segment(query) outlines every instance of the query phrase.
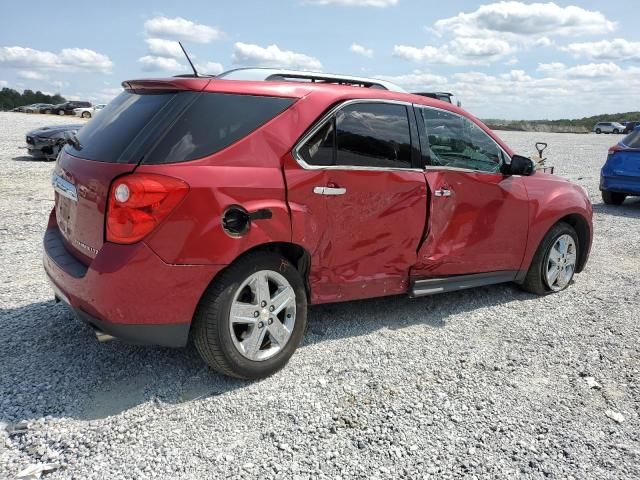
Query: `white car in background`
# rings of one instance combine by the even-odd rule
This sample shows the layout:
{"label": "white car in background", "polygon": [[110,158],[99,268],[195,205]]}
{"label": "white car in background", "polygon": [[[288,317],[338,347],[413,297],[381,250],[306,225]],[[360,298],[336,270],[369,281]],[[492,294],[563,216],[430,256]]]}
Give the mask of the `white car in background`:
{"label": "white car in background", "polygon": [[625,129],[625,126],[617,122],[599,122],[594,126],[593,130],[596,134],[605,133],[611,133],[616,134],[623,133]]}
{"label": "white car in background", "polygon": [[82,118],[91,118],[100,112],[107,104],[98,104],[91,107],[77,108],[73,110],[74,114]]}

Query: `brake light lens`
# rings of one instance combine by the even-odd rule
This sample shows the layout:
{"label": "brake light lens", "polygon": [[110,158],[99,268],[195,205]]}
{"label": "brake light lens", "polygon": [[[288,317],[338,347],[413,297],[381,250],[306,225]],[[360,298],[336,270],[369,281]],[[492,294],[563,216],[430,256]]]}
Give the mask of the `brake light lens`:
{"label": "brake light lens", "polygon": [[106,240],[114,243],[127,244],[138,242],[154,230],[175,208],[181,201],[189,190],[188,184],[181,180],[163,175],[142,173],[136,173],[115,179],[110,189],[107,210],[107,225]]}

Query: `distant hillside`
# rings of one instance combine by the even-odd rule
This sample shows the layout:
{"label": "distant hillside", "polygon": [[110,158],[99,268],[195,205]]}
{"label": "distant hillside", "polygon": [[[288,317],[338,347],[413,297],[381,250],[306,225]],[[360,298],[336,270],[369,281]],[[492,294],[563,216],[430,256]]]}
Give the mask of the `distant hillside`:
{"label": "distant hillside", "polygon": [[612,114],[605,114],[577,119],[543,120],[531,120],[527,121],[517,120],[510,120],[488,119],[483,121],[492,129],[499,130],[529,131],[563,133],[587,133],[591,132],[595,124],[602,121],[615,121],[620,122],[630,120],[640,121],[640,111]]}

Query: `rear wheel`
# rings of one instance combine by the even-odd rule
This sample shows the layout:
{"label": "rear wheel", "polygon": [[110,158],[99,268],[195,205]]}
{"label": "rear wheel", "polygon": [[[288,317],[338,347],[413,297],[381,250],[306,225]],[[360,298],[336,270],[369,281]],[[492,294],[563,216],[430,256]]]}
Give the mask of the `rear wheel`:
{"label": "rear wheel", "polygon": [[65,114],[64,110],[59,110],[58,113],[58,115],[65,115]]}
{"label": "rear wheel", "polygon": [[281,256],[270,252],[255,252],[242,258],[227,268],[210,286],[204,295],[196,312],[192,334],[198,351],[207,364],[221,373],[239,378],[252,379],[267,377],[285,366],[302,339],[306,327],[307,301],[303,280],[297,269]]}
{"label": "rear wheel", "polygon": [[541,295],[560,291],[566,288],[572,280],[577,264],[579,243],[575,230],[568,224],[561,222],[553,227],[544,237],[535,255],[522,287],[524,290]]}
{"label": "rear wheel", "polygon": [[595,131],[596,134],[601,134],[602,132],[603,131],[599,128],[598,127]]}
{"label": "rear wheel", "polygon": [[626,194],[614,192],[602,191],[601,193],[604,203],[610,205],[621,205],[626,198]]}

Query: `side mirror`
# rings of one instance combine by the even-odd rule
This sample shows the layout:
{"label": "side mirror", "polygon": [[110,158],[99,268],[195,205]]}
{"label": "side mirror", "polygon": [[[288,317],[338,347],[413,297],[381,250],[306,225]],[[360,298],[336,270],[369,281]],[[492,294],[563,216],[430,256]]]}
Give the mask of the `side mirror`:
{"label": "side mirror", "polygon": [[503,173],[507,175],[516,175],[529,176],[534,172],[535,168],[534,162],[529,158],[516,154],[512,156],[510,164],[505,164],[503,167]]}

